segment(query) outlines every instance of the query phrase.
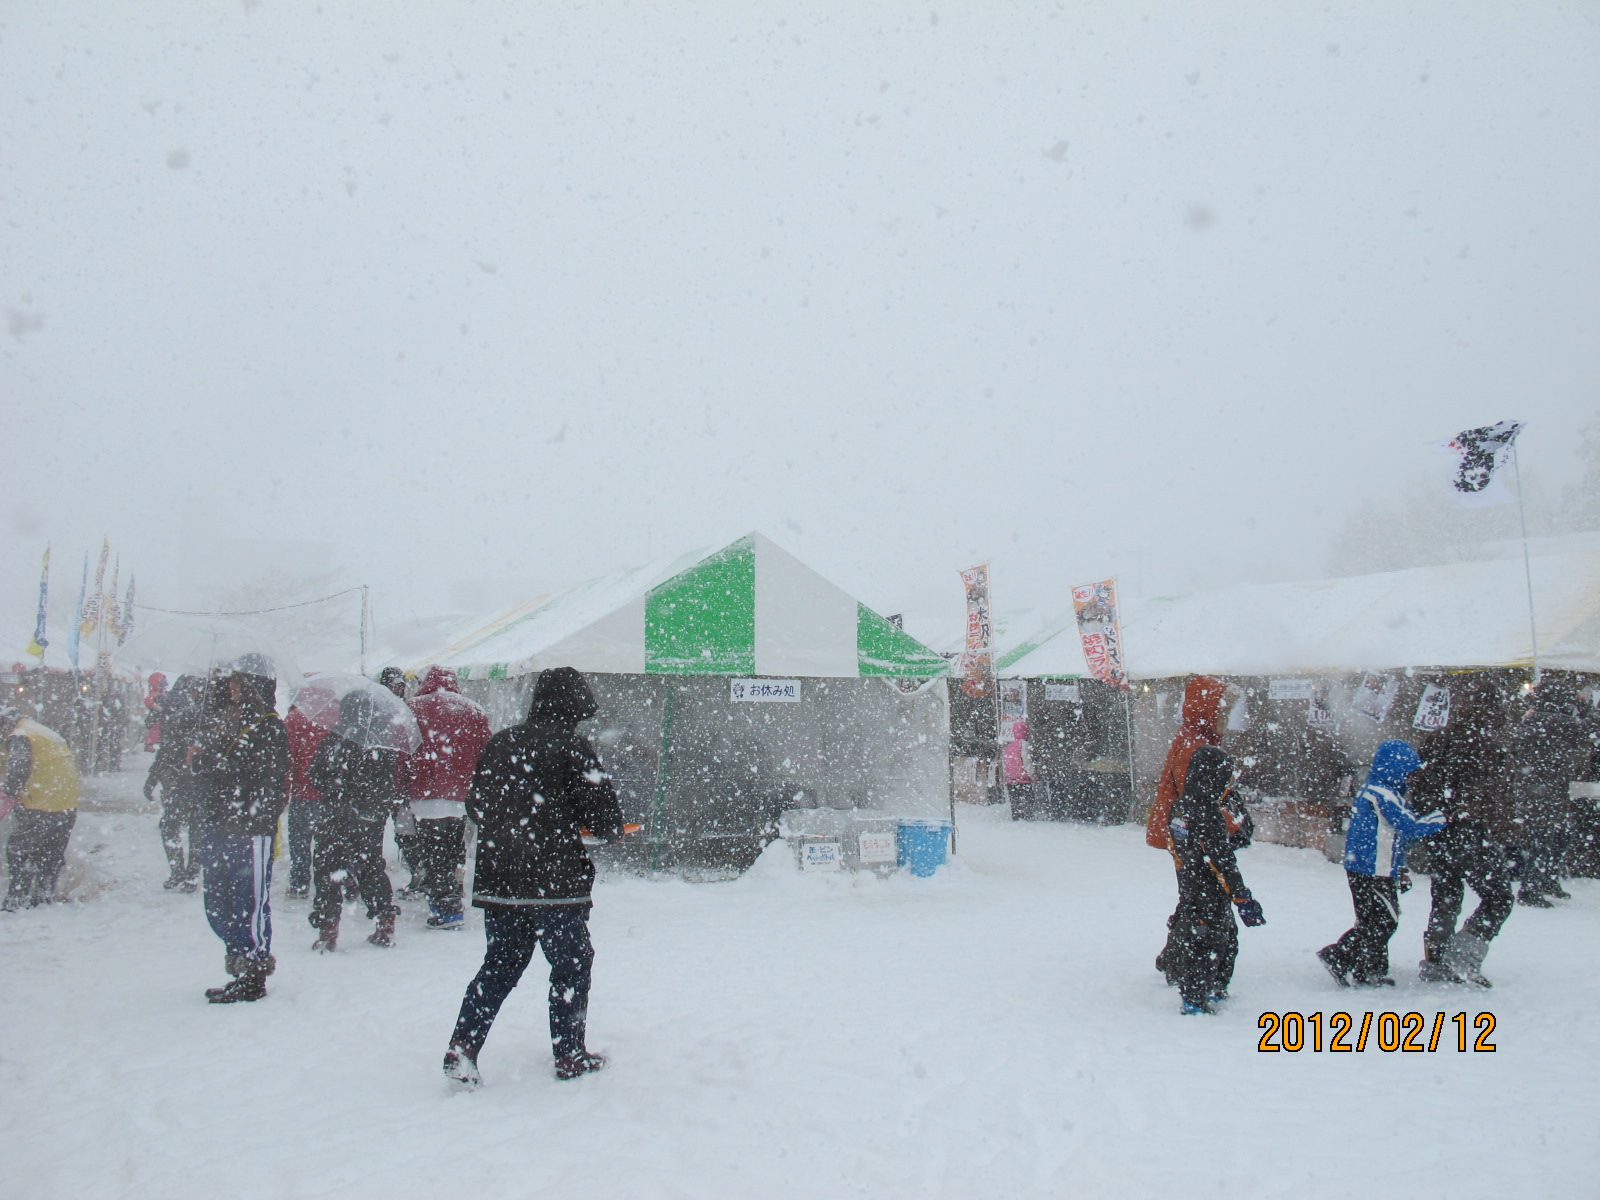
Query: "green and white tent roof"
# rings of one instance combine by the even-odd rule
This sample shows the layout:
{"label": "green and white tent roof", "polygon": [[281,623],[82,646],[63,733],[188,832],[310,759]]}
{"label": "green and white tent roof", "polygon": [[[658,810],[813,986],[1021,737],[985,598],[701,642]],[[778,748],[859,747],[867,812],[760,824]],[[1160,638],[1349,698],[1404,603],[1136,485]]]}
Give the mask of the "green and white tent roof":
{"label": "green and white tent roof", "polygon": [[601,579],[520,606],[413,664],[416,668],[436,664],[454,668],[463,679],[511,678],[556,666],[572,666],[584,672],[830,677],[882,676],[931,677],[946,673],[949,664],[939,655],[831,583],[759,533],[752,533],[717,551],[701,551]]}

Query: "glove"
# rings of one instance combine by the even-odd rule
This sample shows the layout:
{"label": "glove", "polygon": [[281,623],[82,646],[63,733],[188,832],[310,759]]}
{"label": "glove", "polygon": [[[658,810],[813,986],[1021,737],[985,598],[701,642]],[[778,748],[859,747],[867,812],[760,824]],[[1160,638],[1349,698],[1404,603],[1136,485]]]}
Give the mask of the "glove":
{"label": "glove", "polygon": [[143,795],[147,801],[153,802],[155,798],[154,793],[154,785],[153,781],[147,780],[143,786]]}
{"label": "glove", "polygon": [[1258,927],[1265,924],[1266,920],[1260,903],[1246,891],[1233,898],[1238,911],[1239,919],[1248,927]]}

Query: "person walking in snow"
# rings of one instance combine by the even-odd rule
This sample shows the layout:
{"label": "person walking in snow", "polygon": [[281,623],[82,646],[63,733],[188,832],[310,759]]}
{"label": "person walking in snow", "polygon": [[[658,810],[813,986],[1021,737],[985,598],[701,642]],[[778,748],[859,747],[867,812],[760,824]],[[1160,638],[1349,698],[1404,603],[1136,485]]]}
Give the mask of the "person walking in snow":
{"label": "person walking in snow", "polygon": [[1533,691],[1533,707],[1512,733],[1510,752],[1513,771],[1513,843],[1522,850],[1522,870],[1517,902],[1527,906],[1552,907],[1552,898],[1569,898],[1559,882],[1568,842],[1571,807],[1569,784],[1583,774],[1594,746],[1577,714],[1578,690],[1569,678],[1546,675]]}
{"label": "person walking in snow", "polygon": [[315,894],[309,921],[319,932],[312,948],[325,954],[336,949],[345,890],[358,892],[376,926],[368,941],[377,947],[392,947],[398,912],[383,856],[382,833],[395,804],[394,782],[398,765],[398,752],[376,744],[373,725],[380,717],[371,698],[355,690],[341,698],[338,719],[315,753],[307,775],[322,797],[317,808],[316,837],[313,857]]}
{"label": "person walking in snow", "polygon": [[1388,944],[1398,926],[1399,894],[1406,887],[1405,858],[1407,842],[1431,836],[1445,827],[1443,815],[1420,817],[1405,802],[1409,776],[1422,765],[1415,749],[1403,740],[1389,740],[1377,748],[1365,786],[1353,797],[1343,859],[1355,913],[1355,925],[1333,943],[1316,952],[1318,957],[1340,986],[1393,986],[1394,980],[1388,977]]}
{"label": "person walking in snow", "polygon": [[409,705],[421,732],[420,746],[408,759],[404,772],[406,791],[418,830],[417,841],[423,869],[423,885],[430,902],[429,928],[459,929],[464,921],[461,872],[466,860],[466,799],[477,763],[492,734],[486,710],[462,694],[454,672],[435,665],[428,670]]}
{"label": "person walking in snow", "polygon": [[1248,927],[1266,923],[1260,904],[1252,897],[1239,872],[1224,810],[1233,779],[1233,762],[1216,746],[1201,746],[1191,755],[1183,790],[1172,800],[1167,817],[1168,846],[1177,870],[1179,903],[1169,926],[1168,960],[1179,987],[1184,1014],[1211,1013],[1227,993],[1237,956],[1238,938],[1234,909]]}
{"label": "person walking in snow", "polygon": [[527,721],[492,736],[480,758],[469,789],[466,810],[479,829],[473,905],[483,910],[487,947],[483,965],[466,990],[443,1064],[445,1076],[458,1086],[473,1088],[480,1082],[477,1059],[499,1009],[540,948],[550,965],[549,1026],[557,1078],[571,1079],[604,1066],[604,1057],[587,1051],[585,1037],[593,952],[587,926],[595,869],[582,843],[582,829],[612,843],[623,836],[622,816],[613,783],[577,725],[599,711],[592,692],[578,670],[564,666],[543,671],[537,680]]}
{"label": "person walking in snow", "polygon": [[[400,769],[395,782],[397,799],[391,815],[396,846],[408,875],[407,884],[395,890],[396,898],[412,899],[425,893],[423,881],[425,871],[422,844],[416,818],[405,803],[405,782],[406,756],[402,756]],[[401,700],[406,700],[407,682],[404,670],[390,665],[379,672],[378,683]]]}
{"label": "person walking in snow", "polygon": [[328,733],[327,728],[307,718],[298,706],[291,706],[285,720],[291,763],[288,810],[286,819],[289,862],[288,897],[301,900],[310,894],[312,879],[317,816],[322,797],[309,776],[311,764]]}
{"label": "person walking in snow", "polygon": [[205,991],[212,1003],[255,1002],[266,995],[265,979],[276,969],[271,950],[270,892],[274,837],[287,800],[287,781],[290,767],[287,733],[274,708],[274,667],[259,654],[244,655],[213,691],[189,764],[197,779],[197,805],[202,826],[201,851],[204,905],[211,928],[224,943],[226,970],[235,978],[228,984]]}
{"label": "person walking in snow", "polygon": [[168,890],[192,892],[197,888],[201,867],[199,850],[201,837],[198,821],[198,782],[186,762],[201,729],[204,682],[197,676],[183,675],[158,700],[152,714],[162,731],[143,789],[146,800],[154,800],[157,787],[160,792],[159,830],[169,867],[169,876],[162,886]]}
{"label": "person walking in snow", "polygon": [[[1223,682],[1208,676],[1193,676],[1186,682],[1180,717],[1180,727],[1169,749],[1160,774],[1147,823],[1146,842],[1157,849],[1170,850],[1170,842],[1167,826],[1169,810],[1173,802],[1183,791],[1191,758],[1200,747],[1221,745],[1221,716],[1227,689]],[[1173,985],[1177,979],[1172,953],[1171,931],[1176,920],[1176,912],[1168,920],[1169,938],[1156,960],[1156,966]]]}
{"label": "person walking in snow", "polygon": [[10,883],[2,905],[5,911],[15,911],[52,901],[76,817],[79,794],[79,778],[71,749],[59,734],[9,706],[0,706],[0,819],[14,812],[6,854]]}
{"label": "person walking in snow", "polygon": [[[1505,847],[1511,835],[1511,779],[1506,709],[1489,676],[1471,675],[1453,685],[1448,725],[1425,736],[1417,748],[1424,764],[1411,778],[1412,806],[1420,813],[1442,812],[1447,826],[1428,842],[1431,908],[1418,975],[1425,982],[1471,982],[1484,987],[1491,986],[1480,970],[1490,944],[1513,910],[1513,894]],[[1469,884],[1481,901],[1476,911],[1457,930],[1456,925]]]}

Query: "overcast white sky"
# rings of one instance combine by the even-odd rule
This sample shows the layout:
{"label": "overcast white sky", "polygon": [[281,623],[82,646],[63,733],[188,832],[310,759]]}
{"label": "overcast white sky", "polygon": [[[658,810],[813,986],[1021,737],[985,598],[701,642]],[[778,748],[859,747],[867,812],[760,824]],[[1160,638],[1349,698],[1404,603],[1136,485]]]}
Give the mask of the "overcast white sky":
{"label": "overcast white sky", "polygon": [[372,582],[380,613],[449,609],[455,582],[502,575],[560,583],[761,527],[877,608],[959,611],[958,567],[992,559],[998,599],[1049,605],[1071,583],[1114,572],[1147,591],[1320,574],[1329,531],[1352,501],[1429,465],[1427,441],[1509,416],[1529,421],[1522,461],[1554,485],[1570,479],[1572,435],[1600,411],[1600,6],[1593,3],[734,3],[5,3],[0,6],[0,388],[6,489],[0,514],[0,610],[30,625],[43,544],[57,547],[57,594],[75,593],[81,556],[108,533],[148,602],[185,608],[238,581],[237,538],[320,544],[342,580]]}

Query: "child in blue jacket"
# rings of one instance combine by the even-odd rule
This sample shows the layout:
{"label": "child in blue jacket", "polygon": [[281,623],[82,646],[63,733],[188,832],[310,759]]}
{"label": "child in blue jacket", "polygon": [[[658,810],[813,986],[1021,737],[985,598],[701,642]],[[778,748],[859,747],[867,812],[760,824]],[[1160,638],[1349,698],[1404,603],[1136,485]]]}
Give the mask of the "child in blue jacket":
{"label": "child in blue jacket", "polygon": [[1409,776],[1423,765],[1414,748],[1403,740],[1389,740],[1378,746],[1366,784],[1353,798],[1344,859],[1357,922],[1334,943],[1319,950],[1317,956],[1340,986],[1392,986],[1394,981],[1388,977],[1388,944],[1398,925],[1400,879],[1403,873],[1407,844],[1445,828],[1444,815],[1419,816],[1405,802]]}

